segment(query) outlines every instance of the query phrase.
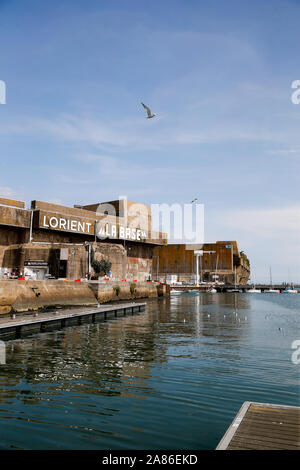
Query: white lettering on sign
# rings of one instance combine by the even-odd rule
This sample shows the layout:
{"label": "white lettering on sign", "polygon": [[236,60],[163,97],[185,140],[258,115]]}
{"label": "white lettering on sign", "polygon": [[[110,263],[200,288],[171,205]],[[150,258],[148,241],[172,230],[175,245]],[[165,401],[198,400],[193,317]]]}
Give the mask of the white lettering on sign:
{"label": "white lettering on sign", "polygon": [[77,232],[86,233],[91,233],[90,228],[92,225],[92,223],[76,221],[77,220],[71,220],[63,218],[59,218],[54,216],[50,217],[48,221],[47,216],[44,215],[42,219],[42,227],[45,228],[56,229],[60,230]]}
{"label": "white lettering on sign", "polygon": [[103,226],[98,225],[97,230],[97,238],[117,238],[126,240],[136,240],[141,241],[142,239],[146,239],[146,232],[136,228],[129,227],[125,227],[121,225],[119,227],[119,236],[117,236],[117,225],[112,225],[107,224]]}
{"label": "white lettering on sign", "polygon": [[53,228],[57,228],[59,222],[57,218],[55,217],[51,217],[49,221],[50,227]]}
{"label": "white lettering on sign", "polygon": [[64,219],[60,219],[60,224],[59,226],[62,231],[62,229],[66,230],[66,220]]}
{"label": "white lettering on sign", "polygon": [[119,236],[121,239],[125,239],[125,230],[123,226],[120,226],[119,229]]}
{"label": "white lettering on sign", "polygon": [[71,231],[76,231],[77,230],[76,223],[78,224],[76,221],[72,220],[71,223]]}

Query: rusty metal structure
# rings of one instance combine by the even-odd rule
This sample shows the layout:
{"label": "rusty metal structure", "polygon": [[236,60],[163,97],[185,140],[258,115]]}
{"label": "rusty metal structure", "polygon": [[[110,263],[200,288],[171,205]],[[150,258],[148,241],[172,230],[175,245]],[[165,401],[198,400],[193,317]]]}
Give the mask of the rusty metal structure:
{"label": "rusty metal structure", "polygon": [[[231,284],[246,284],[250,276],[250,263],[244,252],[239,251],[237,241],[218,241],[214,243],[205,243],[200,245],[172,244],[165,246],[158,246],[154,248],[153,267],[153,276],[155,279],[170,283],[175,282],[181,282],[193,284],[197,283],[197,271],[199,282],[219,282]],[[199,265],[197,269],[197,252],[201,252],[200,261]]]}

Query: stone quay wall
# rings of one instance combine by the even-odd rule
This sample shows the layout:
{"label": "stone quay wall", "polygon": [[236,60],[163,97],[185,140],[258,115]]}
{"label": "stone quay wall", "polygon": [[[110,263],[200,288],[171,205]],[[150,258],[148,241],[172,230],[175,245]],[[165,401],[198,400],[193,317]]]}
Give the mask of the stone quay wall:
{"label": "stone quay wall", "polygon": [[143,282],[139,283],[127,282],[83,282],[61,281],[30,281],[15,280],[11,281],[0,281],[0,315],[6,315],[15,312],[26,312],[35,311],[39,309],[62,307],[96,306],[99,303],[122,300],[130,300],[141,298],[157,297],[166,294],[166,286],[160,284]]}
{"label": "stone quay wall", "polygon": [[118,300],[128,300],[146,298],[157,297],[162,296],[167,294],[166,285],[158,283],[150,282],[137,282],[137,283],[126,281],[128,282],[121,282],[107,281],[106,284],[94,282],[89,283],[90,287],[94,293],[99,303],[103,303]]}

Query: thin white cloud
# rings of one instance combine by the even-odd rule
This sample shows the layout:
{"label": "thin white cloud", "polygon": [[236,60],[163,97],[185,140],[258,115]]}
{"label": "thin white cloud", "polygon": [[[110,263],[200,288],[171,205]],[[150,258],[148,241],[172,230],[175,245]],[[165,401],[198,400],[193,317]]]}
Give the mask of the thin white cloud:
{"label": "thin white cloud", "polygon": [[[168,194],[168,198],[176,198],[171,202],[179,202],[182,195],[178,195],[178,188],[183,188],[188,180],[188,187],[185,192],[188,199],[189,197],[190,185],[198,184],[198,176],[196,172],[191,175],[190,167],[183,164],[181,166],[175,165],[170,166],[162,161],[160,166],[154,165],[151,160],[138,162],[136,158],[132,161],[119,157],[110,156],[106,154],[88,153],[81,153],[74,156],[74,159],[84,163],[84,165],[70,165],[71,170],[66,173],[55,170],[52,173],[53,183],[62,186],[67,187],[69,191],[75,194],[80,192],[82,198],[87,197],[96,199],[100,197],[105,200],[109,197],[100,195],[109,193],[114,195],[125,194],[131,200],[137,197],[142,197],[141,202],[146,199],[151,201],[160,202],[165,202],[166,194],[166,181],[171,185]],[[77,188],[75,192],[72,188]]]}
{"label": "thin white cloud", "polygon": [[176,116],[153,122],[146,122],[142,119],[127,119],[105,123],[97,119],[72,116],[62,116],[55,119],[29,119],[25,118],[14,124],[4,123],[0,128],[0,135],[24,135],[33,136],[37,135],[63,141],[79,143],[83,142],[103,148],[152,149],[181,144],[214,143],[239,141],[290,143],[290,142],[299,143],[299,138],[293,129],[281,130],[274,128],[263,128],[259,122],[244,122],[240,119],[234,119],[216,118],[214,122],[205,122],[203,115],[199,119],[182,116],[179,122]]}
{"label": "thin white cloud", "polygon": [[289,237],[296,238],[298,239],[298,243],[300,243],[300,204],[281,208],[269,209],[259,209],[232,211],[227,212],[222,218],[223,225],[238,228],[255,235],[260,238],[276,238],[281,237],[284,233],[289,234]]}
{"label": "thin white cloud", "polygon": [[15,197],[16,195],[15,191],[12,188],[8,187],[0,187],[0,197]]}
{"label": "thin white cloud", "polygon": [[[237,240],[240,249],[246,252],[250,260],[251,264],[252,275],[256,277],[256,281],[268,281],[269,266],[274,267],[274,282],[292,281],[299,282],[300,270],[300,203],[283,207],[223,211],[222,213],[209,214],[208,221],[210,232],[214,224],[213,231],[219,238],[222,233],[222,239],[233,240]],[[290,273],[290,279],[288,279],[288,273]]]}
{"label": "thin white cloud", "polygon": [[[148,165],[142,162],[140,164],[135,161],[131,163],[127,160],[120,158],[107,155],[97,154],[88,154],[77,154],[74,159],[90,164],[93,170],[89,174],[89,179],[85,181],[88,185],[93,181],[102,181],[102,185],[106,181],[110,184],[116,185],[127,181],[129,186],[133,186],[133,181],[135,187],[141,186],[148,187],[156,188],[167,178],[171,179],[176,178],[182,178],[185,174],[186,178],[190,176],[190,168],[180,168],[176,165],[172,167],[152,165],[151,160]],[[76,181],[76,176],[73,176],[74,182]],[[84,180],[79,180],[79,182]]]}
{"label": "thin white cloud", "polygon": [[300,149],[288,148],[286,149],[276,149],[268,150],[267,153],[277,156],[299,156],[300,152]]}

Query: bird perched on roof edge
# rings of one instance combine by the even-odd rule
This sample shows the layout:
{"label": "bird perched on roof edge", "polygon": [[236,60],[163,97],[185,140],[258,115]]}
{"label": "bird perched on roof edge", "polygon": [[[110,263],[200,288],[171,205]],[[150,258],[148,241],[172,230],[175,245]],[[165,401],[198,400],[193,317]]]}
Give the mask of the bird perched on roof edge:
{"label": "bird perched on roof edge", "polygon": [[152,114],[151,110],[143,103],[141,103],[144,108],[146,109],[147,113],[147,119],[148,119],[152,118],[156,116],[156,114]]}

